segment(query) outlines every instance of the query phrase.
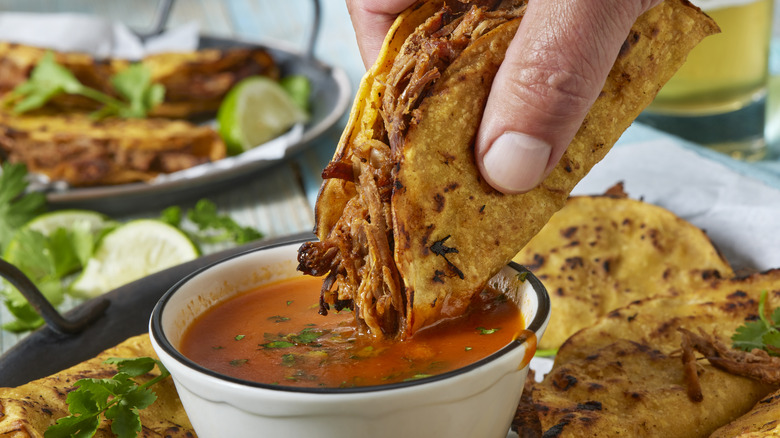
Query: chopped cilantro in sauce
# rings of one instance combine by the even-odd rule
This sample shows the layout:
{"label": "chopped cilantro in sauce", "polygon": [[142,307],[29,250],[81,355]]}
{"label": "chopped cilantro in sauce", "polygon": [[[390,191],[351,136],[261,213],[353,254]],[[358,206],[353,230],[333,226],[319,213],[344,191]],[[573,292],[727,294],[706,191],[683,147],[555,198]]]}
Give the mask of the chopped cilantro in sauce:
{"label": "chopped cilantro in sauce", "polygon": [[204,366],[226,375],[253,381],[290,386],[323,387],[348,387],[373,385],[422,379],[467,365],[496,351],[509,343],[524,328],[522,318],[515,304],[500,293],[489,291],[478,295],[470,313],[460,319],[440,322],[436,326],[419,331],[413,338],[405,341],[378,340],[355,330],[354,313],[345,311],[322,316],[317,313],[321,279],[302,277],[270,285],[236,296],[209,310],[192,324],[183,337],[181,349],[184,354]]}

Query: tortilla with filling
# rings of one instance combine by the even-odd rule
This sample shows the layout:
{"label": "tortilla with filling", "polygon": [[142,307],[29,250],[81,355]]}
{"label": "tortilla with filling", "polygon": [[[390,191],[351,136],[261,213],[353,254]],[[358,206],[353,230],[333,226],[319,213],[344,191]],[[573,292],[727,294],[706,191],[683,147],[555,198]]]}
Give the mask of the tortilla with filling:
{"label": "tortilla with filling", "polygon": [[[87,361],[48,377],[31,382],[15,388],[0,388],[0,437],[15,438],[42,438],[46,429],[60,418],[70,415],[66,399],[67,393],[72,390],[75,382],[84,378],[104,379],[112,377],[116,372],[116,365],[104,364],[105,360],[112,357],[124,358],[147,357],[157,358],[151,345],[148,333],[131,338]],[[151,387],[158,399],[151,405],[139,412],[142,426],[141,436],[148,437],[192,438],[196,436],[177,394],[172,379],[168,378]],[[114,437],[109,423],[103,418],[95,437]],[[157,368],[136,380],[140,382],[149,380],[160,374]]]}
{"label": "tortilla with filling", "polygon": [[730,336],[746,321],[757,319],[759,298],[762,291],[768,291],[770,303],[780,301],[780,270],[772,270],[743,278],[715,279],[705,286],[674,296],[647,298],[611,312],[592,326],[581,330],[567,340],[560,348],[553,369],[540,384],[533,385],[531,396],[546,437],[616,436],[706,437],[716,429],[743,415],[776,388],[756,380],[722,371],[705,360],[695,361],[702,398],[698,402],[689,397],[688,380],[680,353],[681,335],[678,328],[705,332],[730,345]]}
{"label": "tortilla with filling", "polygon": [[[151,110],[150,117],[186,118],[216,111],[227,92],[242,79],[256,74],[278,79],[280,74],[279,67],[268,52],[261,48],[231,48],[226,50],[206,49],[188,52],[164,53],[150,55],[139,61],[149,69],[151,82],[165,85],[165,101]],[[112,76],[128,68],[132,62],[116,59],[98,60],[87,54],[57,52],[54,59],[69,70],[85,85],[111,95],[116,94],[110,80]],[[47,51],[46,49],[5,42],[0,42],[0,95],[5,94],[28,79],[31,71]],[[64,95],[55,98],[49,106],[65,111],[86,111],[96,109],[98,105],[92,100],[80,96]]]}
{"label": "tortilla with filling", "polygon": [[520,252],[513,260],[529,269],[543,282],[549,293],[553,310],[548,328],[539,343],[539,349],[556,349],[575,332],[594,323],[609,312],[637,300],[664,294],[684,294],[705,284],[712,278],[729,278],[733,276],[733,270],[713,245],[705,232],[663,208],[637,200],[629,199],[619,185],[604,196],[579,196],[570,198],[566,204]]}
{"label": "tortilla with filling", "polygon": [[377,61],[362,80],[349,121],[332,160],[323,173],[324,181],[316,206],[316,233],[319,241],[304,244],[299,251],[300,270],[310,275],[324,276],[320,311],[353,307],[358,322],[375,336],[406,337],[437,320],[462,314],[475,293],[538,232],[554,212],[562,207],[575,184],[600,160],[701,39],[719,30],[712,20],[684,0],[668,0],[642,15],[632,28],[598,98],[557,167],[537,188],[525,194],[505,195],[491,188],[478,173],[474,160],[473,143],[493,79],[525,10],[523,1],[451,3],[421,0],[402,13],[391,27]]}
{"label": "tortilla with filling", "polygon": [[162,173],[171,173],[204,163],[218,160],[226,156],[226,145],[214,130],[206,126],[198,126],[186,121],[158,118],[136,119],[120,119],[114,118],[97,121],[85,113],[58,113],[38,112],[18,116],[0,111],[0,160],[26,164],[28,171],[45,175],[52,181],[64,181],[75,187],[118,184],[150,180]]}

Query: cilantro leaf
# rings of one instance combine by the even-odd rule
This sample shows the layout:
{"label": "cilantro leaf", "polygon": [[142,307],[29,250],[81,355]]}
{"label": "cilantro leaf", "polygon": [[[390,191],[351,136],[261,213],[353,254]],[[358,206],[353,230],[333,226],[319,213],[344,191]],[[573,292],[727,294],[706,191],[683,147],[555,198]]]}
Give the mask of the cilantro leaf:
{"label": "cilantro leaf", "polygon": [[151,79],[151,73],[149,68],[140,63],[136,63],[112,77],[111,81],[114,88],[118,94],[127,100],[129,104],[118,109],[118,116],[126,118],[141,118],[145,117],[149,111],[164,100],[165,88],[160,84],[152,84]]}
{"label": "cilantro leaf", "polygon": [[161,213],[159,219],[164,222],[175,227],[180,227],[181,222],[182,218],[182,211],[181,207],[177,206],[172,206],[164,209]]}
{"label": "cilantro leaf", "polygon": [[777,355],[777,352],[780,351],[780,331],[776,330],[772,330],[765,334],[762,338],[765,348],[771,355]]}
{"label": "cilantro leaf", "polygon": [[136,358],[108,358],[104,363],[111,364],[116,364],[118,371],[126,374],[132,377],[138,377],[152,371],[155,366],[159,367],[163,372],[167,372],[162,363],[149,357],[140,357]]}
{"label": "cilantro leaf", "polygon": [[[118,371],[112,378],[100,379],[82,379],[76,382],[72,391],[68,393],[66,400],[71,415],[59,419],[45,431],[44,438],[58,438],[73,437],[86,438],[94,436],[100,423],[100,414],[104,415],[107,420],[111,421],[111,430],[120,438],[136,437],[142,429],[139,412],[154,403],[158,396],[149,388],[158,382],[167,378],[170,374],[158,360],[146,357],[128,359],[110,358],[105,362],[117,365]],[[160,369],[160,375],[140,385],[131,379],[147,373],[155,366]]]}
{"label": "cilantro leaf", "polygon": [[53,98],[63,93],[84,96],[102,104],[104,106],[92,114],[92,118],[101,118],[109,116],[116,116],[126,118],[145,118],[149,111],[164,100],[165,90],[163,84],[152,84],[151,73],[147,67],[141,64],[134,64],[113,76],[110,80],[117,93],[124,101],[90,87],[84,86],[69,69],[57,63],[53,52],[49,51],[43,55],[31,73],[29,79],[12,90],[4,100],[5,105],[12,104],[14,112],[18,114],[40,108]]}
{"label": "cilantro leaf", "polygon": [[735,348],[741,349],[746,351],[750,351],[755,348],[762,349],[764,344],[762,338],[767,333],[767,329],[762,321],[750,321],[737,328],[731,339]]}
{"label": "cilantro leaf", "polygon": [[6,162],[2,166],[2,172],[0,176],[0,251],[4,251],[17,229],[36,216],[44,211],[46,207],[46,199],[44,194],[36,192],[25,194],[28,184],[26,180],[27,170],[25,164],[14,164]]}
{"label": "cilantro leaf", "polygon": [[86,438],[94,436],[96,430],[99,424],[99,417],[89,415],[87,416],[73,416],[63,417],[57,420],[55,424],[49,427],[44,434],[44,438],[62,438],[66,437],[81,438]]}
{"label": "cilantro leaf", "polygon": [[13,108],[14,112],[18,114],[39,108],[46,104],[50,99],[62,93],[77,94],[82,94],[84,87],[70,71],[56,62],[53,52],[49,51],[45,53],[32,71],[28,80],[15,88],[10,94],[9,99],[16,101]]}
{"label": "cilantro leaf", "polygon": [[188,219],[194,223],[202,233],[198,238],[205,241],[216,242],[227,240],[232,240],[239,244],[245,243],[262,238],[263,234],[251,227],[243,227],[234,221],[230,216],[218,214],[216,205],[212,202],[206,199],[201,199],[196,204],[194,208],[188,211],[187,215]]}
{"label": "cilantro leaf", "polygon": [[767,291],[762,291],[758,305],[759,320],[755,321],[749,321],[737,328],[731,338],[733,347],[741,350],[750,351],[754,349],[762,349],[766,351],[771,355],[780,355],[780,317],[780,308],[776,308],[770,318],[767,318],[766,313]]}

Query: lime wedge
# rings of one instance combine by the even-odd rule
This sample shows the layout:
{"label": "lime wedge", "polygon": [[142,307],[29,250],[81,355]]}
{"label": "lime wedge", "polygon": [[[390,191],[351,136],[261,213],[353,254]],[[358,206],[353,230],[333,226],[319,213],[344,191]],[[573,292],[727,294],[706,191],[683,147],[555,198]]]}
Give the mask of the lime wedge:
{"label": "lime wedge", "polygon": [[88,298],[96,296],[151,274],[193,259],[199,256],[199,249],[182,231],[161,221],[152,219],[140,219],[128,222],[107,233],[98,243],[93,256],[88,262],[82,273],[71,286],[72,294]]}
{"label": "lime wedge", "polygon": [[97,232],[112,221],[107,216],[94,211],[70,209],[45,213],[33,219],[24,226],[39,232],[45,235],[49,235],[58,228],[71,228],[78,223],[82,223],[86,225],[90,231]]}
{"label": "lime wedge", "polygon": [[297,123],[307,121],[308,115],[296,103],[280,84],[268,78],[259,76],[253,76],[240,81],[230,90],[221,104],[217,114],[218,132],[226,144],[229,155],[235,155],[260,145],[283,133]]}

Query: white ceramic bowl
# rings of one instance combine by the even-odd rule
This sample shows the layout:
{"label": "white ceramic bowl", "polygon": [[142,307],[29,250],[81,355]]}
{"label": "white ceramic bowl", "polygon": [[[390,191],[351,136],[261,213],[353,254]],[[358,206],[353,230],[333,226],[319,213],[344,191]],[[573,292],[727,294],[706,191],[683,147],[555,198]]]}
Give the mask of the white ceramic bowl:
{"label": "white ceramic bowl", "polygon": [[[428,378],[388,385],[340,389],[336,388],[299,388],[262,384],[224,376],[200,366],[182,355],[177,349],[183,333],[193,319],[212,305],[236,294],[266,283],[301,275],[296,269],[297,250],[301,241],[251,251],[219,262],[185,278],[164,295],[153,311],[150,323],[150,331],[153,347],[172,376],[184,407],[199,438],[251,437],[426,438],[438,436],[452,438],[506,438],[528,371],[526,351],[530,343],[514,342],[488,357],[464,368]],[[493,280],[519,304],[529,329],[540,339],[549,321],[550,309],[549,296],[539,280],[519,265],[513,263],[503,269]],[[519,272],[527,272],[522,282]]]}

